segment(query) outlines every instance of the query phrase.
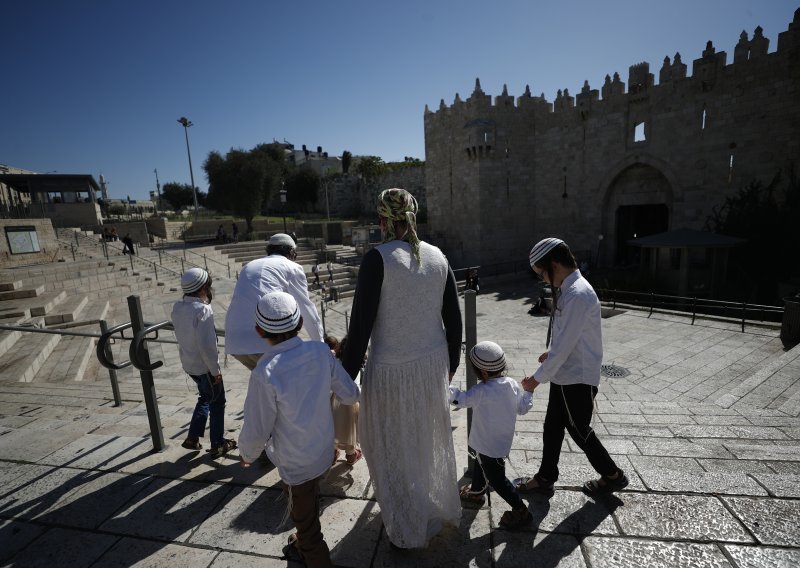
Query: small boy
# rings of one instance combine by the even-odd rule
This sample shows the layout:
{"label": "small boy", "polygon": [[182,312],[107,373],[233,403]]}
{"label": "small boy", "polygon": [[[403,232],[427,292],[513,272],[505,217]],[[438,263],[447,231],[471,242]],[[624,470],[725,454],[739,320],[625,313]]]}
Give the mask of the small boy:
{"label": "small boy", "polygon": [[474,408],[468,445],[478,453],[474,463],[471,484],[463,485],[460,494],[463,504],[471,506],[482,506],[485,493],[489,485],[513,508],[502,515],[499,525],[509,529],[515,529],[532,521],[532,515],[505,474],[505,458],[509,455],[515,429],[516,415],[525,415],[532,408],[532,390],[524,390],[515,379],[505,376],[506,364],[503,350],[495,342],[485,341],[475,345],[469,353],[470,363],[482,382],[464,392],[450,385],[450,402],[460,408]]}
{"label": "small boy", "polygon": [[236,447],[236,441],[223,438],[224,428],[224,411],[226,402],[223,382],[218,360],[217,343],[213,314],[210,304],[212,297],[212,279],[206,271],[200,268],[192,268],[184,273],[181,278],[181,286],[185,296],[173,305],[171,317],[179,348],[179,355],[184,370],[197,385],[199,397],[193,413],[187,437],[181,447],[193,450],[203,449],[200,443],[210,412],[210,434],[211,448],[209,452],[212,458],[216,458]]}
{"label": "small boy", "polygon": [[277,467],[281,478],[288,487],[289,499],[289,512],[297,530],[289,539],[288,551],[294,548],[309,567],[331,567],[330,553],[321,530],[318,499],[320,478],[331,466],[331,451],[334,445],[334,431],[330,395],[332,390],[343,404],[354,404],[361,392],[324,342],[304,341],[297,336],[303,324],[296,300],[286,292],[271,292],[260,298],[256,310],[256,331],[269,345],[252,372],[244,407],[244,423],[239,437],[241,465],[247,467],[256,460],[267,444],[267,455]]}

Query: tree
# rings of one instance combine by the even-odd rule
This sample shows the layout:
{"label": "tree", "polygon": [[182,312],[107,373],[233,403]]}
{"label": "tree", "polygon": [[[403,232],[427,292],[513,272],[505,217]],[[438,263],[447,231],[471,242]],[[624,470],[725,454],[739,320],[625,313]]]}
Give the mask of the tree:
{"label": "tree", "polygon": [[346,150],[342,154],[342,172],[346,175],[349,171],[352,160],[352,153]]}
{"label": "tree", "polygon": [[168,182],[163,185],[162,192],[162,198],[170,204],[175,210],[179,210],[184,207],[191,207],[194,203],[193,192],[190,184],[180,184],[176,182]]}
{"label": "tree", "polygon": [[248,234],[252,233],[252,220],[261,210],[262,205],[270,196],[276,188],[285,170],[285,162],[283,148],[278,144],[262,144],[248,151],[240,149],[231,149],[224,157],[217,151],[210,152],[203,165],[209,184],[208,204],[218,210],[229,210],[245,219]]}
{"label": "tree", "polygon": [[799,277],[800,241],[797,236],[797,221],[800,217],[800,184],[794,170],[788,172],[788,182],[782,188],[780,171],[767,186],[757,179],[741,189],[734,195],[727,197],[723,204],[713,208],[705,226],[714,232],[746,239],[745,243],[734,251],[733,263],[739,272],[737,276],[741,282],[750,284],[749,297],[750,301],[773,304],[780,300],[777,296],[777,284],[781,281]]}
{"label": "tree", "polygon": [[368,182],[373,181],[382,173],[386,170],[386,165],[380,157],[376,156],[362,156],[354,166],[355,173],[360,175]]}
{"label": "tree", "polygon": [[286,179],[285,186],[287,193],[287,201],[300,205],[305,210],[316,202],[320,185],[320,176],[313,169],[305,167],[300,167],[289,173]]}

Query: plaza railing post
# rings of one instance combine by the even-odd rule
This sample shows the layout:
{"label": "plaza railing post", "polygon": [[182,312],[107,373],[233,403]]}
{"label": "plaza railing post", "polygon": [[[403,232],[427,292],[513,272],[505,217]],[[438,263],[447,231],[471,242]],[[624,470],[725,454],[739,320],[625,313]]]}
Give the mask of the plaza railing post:
{"label": "plaza railing post", "polygon": [[181,273],[183,274],[185,271],[185,266],[184,259],[180,259],[181,261]]}
{"label": "plaza railing post", "polygon": [[158,281],[157,264],[153,263],[154,272],[155,276],[155,280],[156,282]]}
{"label": "plaza railing post", "polygon": [[325,303],[324,298],[323,298],[320,303],[321,310],[320,310],[322,326],[323,328],[323,334],[326,334],[326,324]]}
{"label": "plaza railing post", "polygon": [[206,253],[203,254],[203,255],[205,270],[208,271],[208,267]]}
{"label": "plaza railing post", "polygon": [[228,261],[227,266],[227,273],[229,279],[231,277],[231,273],[230,264]]}
{"label": "plaza railing post", "polygon": [[75,250],[75,245],[70,244],[73,261],[77,260],[76,259]]}
{"label": "plaza railing post", "polygon": [[134,269],[133,258],[133,254],[131,253],[128,254],[129,258],[131,270],[131,274],[133,273]]}
{"label": "plaza railing post", "polygon": [[[109,374],[114,400],[114,406],[118,407],[122,405],[118,382],[116,372],[116,370],[109,368]],[[104,352],[105,352],[105,356],[108,361],[113,363],[113,355],[111,349],[110,344],[106,341]],[[106,320],[100,320],[99,322],[101,334],[105,334],[108,328]]]}
{"label": "plaza railing post", "polygon": [[[468,355],[472,348],[476,345],[477,341],[476,304],[476,298],[477,294],[475,290],[467,289],[464,293],[465,335],[465,341],[466,353],[465,362],[466,378],[466,387],[468,389],[477,384],[477,376],[472,367],[468,362]],[[468,464],[467,475],[471,476],[474,464],[474,450],[468,447]],[[472,408],[467,409],[467,435],[469,435],[471,429],[472,415]]]}
{"label": "plaza railing post", "polygon": [[[163,450],[165,446],[163,434],[152,371],[140,370],[143,392],[154,450],[159,451]],[[138,295],[130,295],[127,299],[134,336],[142,330],[145,326],[142,312],[140,299]],[[144,340],[138,358],[146,367],[151,364],[146,341]]]}
{"label": "plaza railing post", "polygon": [[162,256],[162,250],[160,249],[158,249],[159,260],[159,264],[163,265]]}

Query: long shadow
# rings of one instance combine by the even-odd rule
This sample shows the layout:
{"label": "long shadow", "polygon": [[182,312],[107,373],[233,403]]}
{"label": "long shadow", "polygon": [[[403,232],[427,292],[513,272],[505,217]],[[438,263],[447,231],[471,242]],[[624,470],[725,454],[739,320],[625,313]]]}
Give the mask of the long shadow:
{"label": "long shadow", "polygon": [[494,531],[494,547],[501,543],[507,544],[495,563],[499,566],[513,564],[520,561],[521,551],[527,550],[525,555],[535,560],[536,568],[556,568],[562,560],[569,556],[580,547],[581,542],[602,524],[604,520],[611,516],[618,507],[624,505],[623,501],[613,494],[585,502],[580,508],[566,517],[537,543],[535,541],[540,526],[550,510],[550,503],[548,497],[536,496],[530,500],[534,507],[531,511],[534,517],[530,532],[510,533],[501,529]]}
{"label": "long shadow", "polygon": [[[151,546],[115,548],[115,561],[127,565],[135,564],[172,542],[182,542],[204,521],[231,490],[231,486],[211,483],[203,479],[205,472],[188,479],[182,479],[182,475],[188,475],[201,463],[206,461],[205,456],[197,453],[186,454],[174,462],[173,478],[161,476],[162,464],[155,464],[135,474],[118,473],[113,471],[147,458],[152,452],[146,452],[114,466],[112,471],[102,471],[98,469],[77,471],[71,468],[57,467],[16,487],[14,492],[40,484],[47,490],[25,501],[17,499],[2,506],[0,513],[3,517],[23,521],[31,521],[48,526],[101,532],[122,538],[135,537],[147,539]],[[16,554],[10,561],[12,565],[24,565],[24,558],[46,553],[37,547],[37,542],[46,532]],[[98,487],[60,506],[58,502],[71,492],[83,490],[91,483],[97,483]],[[85,552],[80,561],[90,565],[106,553],[107,549],[101,551]],[[129,447],[94,467],[99,468],[129,451]],[[88,455],[91,451],[82,454],[69,463]],[[58,559],[58,551],[48,551]],[[240,467],[234,462],[227,467]],[[0,541],[11,535],[2,534]],[[1,531],[11,530],[8,526]]]}

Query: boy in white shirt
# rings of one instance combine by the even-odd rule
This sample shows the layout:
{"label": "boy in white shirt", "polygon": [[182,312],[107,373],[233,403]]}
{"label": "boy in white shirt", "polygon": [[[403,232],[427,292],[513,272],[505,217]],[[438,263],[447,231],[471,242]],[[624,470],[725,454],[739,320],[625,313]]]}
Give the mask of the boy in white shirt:
{"label": "boy in white shirt", "polygon": [[212,297],[212,279],[206,271],[200,268],[192,268],[184,273],[181,278],[181,286],[185,296],[173,305],[171,317],[179,347],[179,354],[183,369],[197,385],[199,397],[191,419],[188,435],[181,447],[199,451],[202,447],[199,440],[203,437],[207,420],[210,413],[210,427],[211,457],[216,458],[236,447],[236,441],[223,438],[224,428],[224,412],[226,401],[218,359],[216,332],[214,322],[213,311],[210,305]]}
{"label": "boy in white shirt", "polygon": [[464,392],[450,385],[450,402],[460,408],[474,408],[468,445],[477,452],[472,474],[472,483],[463,486],[460,493],[462,501],[465,505],[480,506],[484,503],[484,495],[489,485],[513,508],[502,515],[499,525],[509,529],[515,529],[532,521],[532,515],[505,474],[505,459],[511,450],[517,415],[525,415],[532,407],[532,389],[525,391],[515,379],[505,376],[506,364],[503,350],[495,342],[483,341],[474,346],[469,354],[469,360],[482,382]]}
{"label": "boy in white shirt", "polygon": [[331,467],[331,449],[334,444],[334,431],[330,400],[331,391],[345,404],[353,404],[359,397],[359,388],[323,342],[301,340],[297,335],[304,324],[297,303],[292,296],[284,292],[271,292],[260,298],[256,310],[256,331],[267,343],[265,352],[252,371],[244,407],[244,423],[239,437],[241,465],[247,467],[256,460],[266,445],[269,458],[276,466],[289,492],[289,512],[298,532],[289,539],[289,545],[295,549],[309,567],[331,567],[330,553],[321,531],[318,496],[320,478]]}

